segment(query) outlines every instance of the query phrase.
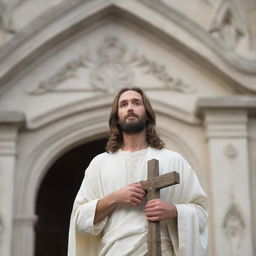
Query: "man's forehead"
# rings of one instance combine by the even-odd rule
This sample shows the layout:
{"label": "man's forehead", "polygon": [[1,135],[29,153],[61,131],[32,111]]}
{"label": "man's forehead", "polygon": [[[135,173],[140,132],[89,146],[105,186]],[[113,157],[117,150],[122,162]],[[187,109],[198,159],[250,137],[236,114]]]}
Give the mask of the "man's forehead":
{"label": "man's forehead", "polygon": [[120,95],[119,100],[119,102],[126,100],[136,99],[141,100],[142,100],[142,98],[141,94],[135,91],[129,90],[127,91],[126,91]]}

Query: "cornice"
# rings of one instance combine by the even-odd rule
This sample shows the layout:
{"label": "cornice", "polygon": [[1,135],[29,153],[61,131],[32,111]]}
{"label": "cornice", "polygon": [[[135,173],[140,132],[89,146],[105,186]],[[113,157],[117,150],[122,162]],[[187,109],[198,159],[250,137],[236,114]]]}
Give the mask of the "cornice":
{"label": "cornice", "polygon": [[25,120],[25,116],[24,113],[16,111],[0,111],[0,125],[5,124],[16,124],[20,126],[20,125],[24,124]]}
{"label": "cornice", "polygon": [[12,156],[16,154],[16,147],[17,135],[19,127],[23,124],[24,124],[25,118],[22,112],[5,112],[1,111],[0,114],[0,155],[2,156],[6,155],[7,156]]}
{"label": "cornice", "polygon": [[224,111],[222,110],[237,111],[244,111],[244,110],[250,114],[256,114],[256,96],[248,96],[243,95],[239,96],[227,96],[211,98],[199,98],[196,105],[196,110],[195,112],[198,117],[202,117],[203,116],[205,112],[210,111],[215,111],[215,112],[219,110]]}
{"label": "cornice", "polygon": [[198,100],[196,112],[197,116],[204,119],[204,123],[207,129],[207,138],[221,138],[225,139],[232,138],[243,138],[243,139],[248,137],[248,115],[256,113],[256,97],[250,96],[224,96],[226,97],[210,98],[202,98]]}

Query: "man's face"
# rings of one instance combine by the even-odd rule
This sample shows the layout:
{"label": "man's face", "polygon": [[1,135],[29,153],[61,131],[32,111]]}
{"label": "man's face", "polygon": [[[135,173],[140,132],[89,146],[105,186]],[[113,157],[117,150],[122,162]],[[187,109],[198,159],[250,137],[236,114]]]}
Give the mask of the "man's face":
{"label": "man's face", "polygon": [[118,123],[123,132],[130,134],[138,133],[139,132],[143,130],[146,126],[146,119],[145,117],[146,113],[142,97],[139,93],[135,91],[130,90],[125,92],[120,96],[118,103],[118,117],[119,119]]}

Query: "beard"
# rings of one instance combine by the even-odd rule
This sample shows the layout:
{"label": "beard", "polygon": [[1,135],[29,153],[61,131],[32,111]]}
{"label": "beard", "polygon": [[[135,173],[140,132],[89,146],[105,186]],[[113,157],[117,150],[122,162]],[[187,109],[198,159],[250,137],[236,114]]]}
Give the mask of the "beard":
{"label": "beard", "polygon": [[118,122],[118,126],[121,130],[123,132],[130,135],[139,133],[145,129],[147,124],[147,121],[145,117],[140,117],[139,120],[131,122],[126,123],[125,121],[119,120]]}

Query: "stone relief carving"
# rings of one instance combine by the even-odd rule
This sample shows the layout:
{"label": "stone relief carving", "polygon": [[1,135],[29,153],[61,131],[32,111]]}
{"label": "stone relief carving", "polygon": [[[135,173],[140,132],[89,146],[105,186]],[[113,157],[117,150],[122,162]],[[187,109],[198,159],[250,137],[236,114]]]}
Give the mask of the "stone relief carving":
{"label": "stone relief carving", "polygon": [[92,87],[105,91],[112,92],[122,87],[127,87],[131,86],[134,79],[134,76],[126,62],[124,57],[127,51],[125,45],[121,43],[118,39],[111,37],[113,38],[108,38],[104,40],[103,44],[99,47],[97,52],[98,56],[98,61],[92,71],[90,75],[90,79]]}
{"label": "stone relief carving", "polygon": [[239,14],[237,9],[234,4],[235,3],[230,1],[232,0],[223,0],[219,6],[219,7],[216,12],[216,14],[212,23],[210,27],[210,32],[213,36],[214,37],[218,39],[229,49],[234,50],[237,46],[242,37],[244,37],[246,33],[246,26]]}
{"label": "stone relief carving", "polygon": [[241,214],[238,208],[235,204],[232,204],[227,212],[227,213],[224,219],[223,225],[222,227],[226,236],[231,247],[231,256],[237,256],[242,255],[240,250],[243,238],[244,228],[245,230],[245,224]]}
{"label": "stone relief carving", "polygon": [[234,148],[233,144],[229,143],[226,147],[224,151],[226,156],[229,158],[235,158],[237,155],[237,151],[235,147]]}
{"label": "stone relief carving", "polygon": [[12,18],[13,12],[15,8],[19,3],[20,5],[21,0],[17,0],[9,1],[0,0],[0,32],[8,34],[12,34],[16,32],[13,26]]}
{"label": "stone relief carving", "polygon": [[135,68],[146,75],[150,75],[159,81],[161,85],[156,89],[173,90],[184,93],[191,93],[195,91],[191,86],[186,84],[179,78],[172,77],[168,72],[165,66],[159,64],[151,60],[141,53],[141,55],[136,52],[129,54],[126,45],[122,43],[116,37],[111,37],[105,39],[99,46],[96,51],[96,53],[87,52],[84,56],[79,56],[78,58],[67,63],[48,79],[39,83],[37,87],[28,93],[34,95],[38,95],[51,92],[69,91],[77,91],[76,89],[68,88],[65,89],[61,88],[60,84],[70,78],[77,78],[76,72],[80,68],[87,69],[89,72],[89,77],[90,87],[84,88],[83,91],[94,90],[111,93],[122,87],[131,87],[134,83],[135,73],[131,70]]}
{"label": "stone relief carving", "polygon": [[79,56],[78,58],[67,63],[59,70],[52,76],[47,79],[47,80],[40,82],[38,87],[29,93],[33,95],[38,95],[43,94],[48,92],[61,91],[61,90],[62,89],[58,90],[58,85],[67,80],[71,78],[76,78],[75,72],[80,68],[87,68],[87,57],[83,56]]}
{"label": "stone relief carving", "polygon": [[163,88],[170,90],[178,91],[180,92],[187,93],[191,93],[196,91],[190,86],[191,85],[186,84],[179,78],[174,78],[169,74],[168,73],[165,66],[159,64],[151,60],[147,59],[147,57],[143,55],[137,55],[137,53],[135,53],[130,61],[134,63],[139,67],[145,68],[144,69],[144,73],[147,74],[151,74],[160,81],[161,81]]}
{"label": "stone relief carving", "polygon": [[4,231],[4,226],[3,221],[1,215],[0,216],[0,245],[2,242],[2,238]]}

